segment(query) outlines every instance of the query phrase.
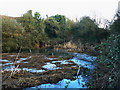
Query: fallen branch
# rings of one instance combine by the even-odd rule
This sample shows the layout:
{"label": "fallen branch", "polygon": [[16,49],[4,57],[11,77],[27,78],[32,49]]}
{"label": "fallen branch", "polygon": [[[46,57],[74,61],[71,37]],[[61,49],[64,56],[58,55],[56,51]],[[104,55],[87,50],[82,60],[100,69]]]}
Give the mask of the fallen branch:
{"label": "fallen branch", "polygon": [[19,66],[18,64],[16,68],[15,65],[16,67],[16,61],[17,60],[19,55],[21,51],[21,46],[19,50],[19,51],[16,57],[16,59],[14,62],[14,65],[12,66],[14,66],[11,71],[10,78],[16,74],[17,71],[18,73],[18,70],[17,70]]}

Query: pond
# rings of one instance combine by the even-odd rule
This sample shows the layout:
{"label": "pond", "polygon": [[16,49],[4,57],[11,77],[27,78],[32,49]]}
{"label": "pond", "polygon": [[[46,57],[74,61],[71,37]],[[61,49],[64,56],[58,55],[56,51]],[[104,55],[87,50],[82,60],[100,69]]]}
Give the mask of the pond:
{"label": "pond", "polygon": [[[43,75],[41,75],[41,73],[46,73],[45,75],[47,74],[47,72],[49,77],[49,73],[50,71],[52,77],[55,73],[56,74],[58,75],[56,78],[59,78],[58,72],[64,72],[62,71],[68,72],[68,73],[66,73],[63,79],[59,79],[59,80],[54,83],[54,80],[52,83],[50,80],[46,83],[42,83],[39,85],[35,85],[34,87],[34,83],[32,87],[29,86],[29,88],[24,88],[24,90],[32,89],[45,88],[86,88],[88,87],[84,84],[87,82],[91,79],[89,72],[83,74],[84,70],[82,71],[80,71],[80,68],[86,68],[90,70],[93,70],[95,68],[93,63],[91,62],[94,61],[95,61],[96,57],[87,55],[88,54],[82,54],[78,53],[68,52],[65,50],[63,50],[44,49],[40,50],[31,52],[34,53],[41,53],[39,54],[44,56],[41,57],[45,59],[44,60],[40,60],[36,59],[34,61],[34,57],[35,57],[39,58],[39,55],[35,56],[33,55],[29,55],[26,57],[21,57],[22,55],[19,57],[17,61],[16,60],[17,65],[18,65],[22,66],[15,69],[18,71],[24,71],[29,72],[35,74],[39,73],[41,76],[45,76]],[[4,71],[12,71],[13,68],[15,68],[14,63],[10,58],[14,57],[15,59],[16,55],[12,54],[13,55],[6,55],[6,58],[7,56],[9,60],[5,59],[0,59],[0,62],[4,63],[2,65],[3,68],[1,69]],[[70,76],[68,75],[72,73],[72,71],[69,73],[69,71],[71,70],[75,71],[73,74],[76,73],[76,74],[72,76]],[[31,65],[30,61],[33,61],[33,65],[32,67],[28,66]],[[38,65],[42,66],[38,68],[37,65]],[[36,63],[39,61],[39,62],[41,61],[42,63]],[[74,78],[72,79],[70,79],[70,77]],[[34,64],[35,62],[35,66]],[[66,76],[67,75],[69,76]],[[61,78],[61,75],[60,77]]]}

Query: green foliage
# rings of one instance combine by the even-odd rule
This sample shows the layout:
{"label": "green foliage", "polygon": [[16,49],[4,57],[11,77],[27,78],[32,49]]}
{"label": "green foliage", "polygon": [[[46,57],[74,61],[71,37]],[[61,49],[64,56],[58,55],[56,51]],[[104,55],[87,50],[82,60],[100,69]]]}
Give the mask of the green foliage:
{"label": "green foliage", "polygon": [[[33,17],[32,9],[31,11],[30,9],[27,13],[23,14],[23,16],[17,19],[4,18],[3,21],[3,42],[3,50],[4,52],[13,51],[17,50],[20,46],[21,47],[25,49],[32,49],[39,48],[43,47],[47,45],[50,46],[50,45],[52,46],[65,43],[66,42],[73,41],[77,41],[78,43],[78,40],[83,41],[83,43],[92,43],[101,42],[101,40],[106,38],[109,34],[109,33],[107,30],[98,28],[98,26],[95,21],[92,20],[88,17],[84,17],[79,21],[81,22],[74,22],[74,21],[69,19],[62,15],[58,15],[58,14],[54,16],[48,17],[45,19],[42,18],[39,12],[35,12]],[[8,39],[6,38],[10,38],[11,46],[7,43]],[[13,44],[14,48],[12,46]]]}
{"label": "green foliage", "polygon": [[120,12],[117,11],[115,16],[117,19],[116,18],[110,27],[111,31],[111,33],[116,33],[120,34]]}
{"label": "green foliage", "polygon": [[22,19],[21,17],[20,21],[22,24],[22,25],[24,28],[26,32],[30,32],[36,28],[34,28],[35,22],[35,20],[33,16],[32,15],[32,11],[30,9],[27,13],[23,14]]}
{"label": "green foliage", "polygon": [[47,33],[48,37],[52,38],[56,38],[57,36],[57,34],[60,29],[59,24],[55,19],[51,18],[47,18],[44,23],[45,23],[46,28],[45,26],[45,32]]}
{"label": "green foliage", "polygon": [[108,30],[103,30],[99,28],[98,27],[95,21],[91,19],[88,17],[84,17],[79,21],[81,22],[77,22],[74,28],[74,30],[75,40],[77,38],[78,39],[82,39],[80,40],[84,43],[88,43],[86,42],[91,43],[96,43],[100,42],[100,40],[108,36],[109,35],[107,31]]}
{"label": "green foliage", "polygon": [[58,14],[54,16],[51,17],[54,18],[58,23],[59,21],[60,28],[62,31],[65,30],[66,17],[62,15],[58,15]]}
{"label": "green foliage", "polygon": [[18,23],[17,22],[16,20],[11,19],[7,17],[3,17],[5,18],[2,18],[2,52],[5,52],[16,51],[19,47],[21,40],[19,38],[22,34],[23,30],[22,26]]}
{"label": "green foliage", "polygon": [[73,29],[75,25],[74,21],[67,18],[65,25],[65,30],[61,32],[64,33],[62,35],[64,36],[61,38],[66,38],[67,41],[69,41],[73,39],[74,35],[74,30]]}
{"label": "green foliage", "polygon": [[119,87],[119,86],[118,82],[120,81],[120,77],[117,76],[120,76],[120,33],[119,35],[115,34],[111,34],[109,38],[104,42],[103,42],[98,46],[97,47],[100,53],[100,55],[98,57],[96,61],[97,61],[97,69],[95,70],[93,74],[94,80],[91,85],[91,87],[96,88],[112,88]]}
{"label": "green foliage", "polygon": [[45,28],[44,19],[41,18],[39,13],[37,11],[34,16],[33,18],[32,13],[32,11],[30,10],[26,13],[20,18],[16,20],[17,19],[11,19],[13,18],[6,17],[2,19],[2,30],[3,42],[2,49],[3,47],[3,52],[8,52],[15,51],[19,49],[19,47],[22,47],[22,49],[33,49],[43,47],[47,41],[47,37],[45,31],[44,32]]}
{"label": "green foliage", "polygon": [[26,44],[27,45],[23,47],[29,48],[33,48],[32,49],[41,47],[45,45],[45,43],[47,40],[46,34],[44,30],[45,28],[44,21],[41,17],[39,13],[37,11],[34,15],[34,18],[32,15],[32,11],[31,10],[29,11],[25,14],[23,16],[20,21],[22,24],[24,28],[25,32],[24,33],[24,38],[25,36],[24,40],[26,41],[24,41]]}
{"label": "green foliage", "polygon": [[118,18],[118,19],[114,21],[114,22],[111,26],[111,32],[114,33],[119,33],[120,35],[120,18]]}

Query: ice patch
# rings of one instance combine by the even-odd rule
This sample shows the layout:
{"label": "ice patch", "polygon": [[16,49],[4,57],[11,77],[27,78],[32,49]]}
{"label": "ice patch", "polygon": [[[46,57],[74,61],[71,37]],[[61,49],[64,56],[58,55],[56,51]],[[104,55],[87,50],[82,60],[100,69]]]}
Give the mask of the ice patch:
{"label": "ice patch", "polygon": [[15,62],[17,63],[21,63],[21,61],[23,61],[27,59],[28,58],[19,58],[21,59]]}
{"label": "ice patch", "polygon": [[86,55],[88,54],[80,54],[79,53],[75,54],[76,56],[75,57],[81,60],[94,61],[95,61],[97,57]]}
{"label": "ice patch", "polygon": [[60,67],[56,67],[56,65],[54,64],[52,64],[48,62],[48,63],[45,64],[47,65],[41,66],[46,69],[51,70],[62,69]]}
{"label": "ice patch", "polygon": [[1,59],[0,60],[2,62],[11,62],[9,60]]}
{"label": "ice patch", "polygon": [[11,65],[15,63],[10,62],[12,63],[8,63],[2,64],[2,66]]}
{"label": "ice patch", "polygon": [[59,59],[57,58],[48,58],[46,59],[52,60]]}
{"label": "ice patch", "polygon": [[68,60],[63,60],[59,61],[52,61],[52,63],[55,63],[60,62],[60,64],[73,64],[67,61],[70,61]]}
{"label": "ice patch", "polygon": [[[85,86],[85,82],[83,81],[83,77],[81,76],[79,76],[78,79],[70,81],[72,80],[68,79],[64,79],[60,81],[56,84],[44,84],[37,86],[37,88],[87,88],[87,86]],[[35,89],[36,87],[31,87],[32,90],[32,88]],[[25,90],[30,89],[31,88],[26,88]],[[84,87],[83,86],[84,84]],[[66,87],[66,86],[67,86],[68,87]]]}
{"label": "ice patch", "polygon": [[77,59],[79,58],[74,57],[74,58],[70,60],[72,61],[80,66],[82,66],[89,69],[94,69],[94,67],[91,62],[86,61],[82,60]]}
{"label": "ice patch", "polygon": [[31,69],[25,68],[22,69],[30,72],[35,72],[39,73],[40,72],[44,72],[45,70],[40,69],[42,70],[37,70],[34,68],[29,68]]}

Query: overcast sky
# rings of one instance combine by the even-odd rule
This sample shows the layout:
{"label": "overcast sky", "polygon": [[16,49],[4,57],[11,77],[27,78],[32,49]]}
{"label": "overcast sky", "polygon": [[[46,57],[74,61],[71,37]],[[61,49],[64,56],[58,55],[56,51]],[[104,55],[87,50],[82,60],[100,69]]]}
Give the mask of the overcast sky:
{"label": "overcast sky", "polygon": [[107,19],[112,19],[118,7],[118,1],[120,1],[120,0],[0,0],[0,14],[4,15],[13,16],[21,16],[29,10],[33,10],[33,13],[37,11],[38,12],[42,15],[43,18],[46,17],[46,13],[49,16],[59,14],[64,15],[69,18],[72,19],[78,18],[78,19],[83,16],[88,16],[95,17],[95,16]]}

